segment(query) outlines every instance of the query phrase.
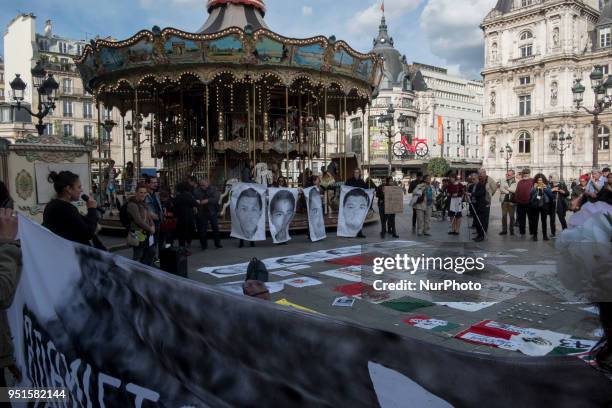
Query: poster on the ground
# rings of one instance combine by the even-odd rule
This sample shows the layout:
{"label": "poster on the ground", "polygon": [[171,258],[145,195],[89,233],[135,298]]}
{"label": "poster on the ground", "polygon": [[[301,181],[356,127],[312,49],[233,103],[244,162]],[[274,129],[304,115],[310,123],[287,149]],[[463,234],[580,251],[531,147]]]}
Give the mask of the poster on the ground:
{"label": "poster on the ground", "polygon": [[311,241],[315,242],[326,238],[326,233],[324,219],[324,211],[323,198],[317,186],[313,186],[303,190],[307,206],[309,229],[309,234]]}
{"label": "poster on the ground", "polygon": [[384,186],[384,191],[385,205],[384,210],[385,214],[402,214],[404,211],[404,197],[402,188],[398,186]]}
{"label": "poster on the ground", "polygon": [[264,241],[266,238],[266,229],[265,225],[266,215],[266,193],[267,187],[259,184],[251,183],[238,183],[232,186],[230,207],[231,215],[231,237],[242,239],[248,241]]}
{"label": "poster on the ground", "polygon": [[289,229],[291,223],[295,215],[298,196],[298,190],[291,188],[268,188],[268,195],[269,201],[268,210],[269,226],[271,235],[274,243],[282,243],[291,240]]}
{"label": "poster on the ground", "polygon": [[[354,324],[311,311],[307,313],[292,301],[278,300],[279,304],[245,296],[238,296],[198,282],[174,276],[117,255],[82,246],[62,239],[24,217],[19,218],[19,229],[22,243],[23,271],[12,305],[7,313],[12,334],[16,364],[24,375],[19,387],[66,388],[69,400],[65,406],[110,407],[270,407],[313,406],[367,408],[377,406],[387,408],[405,405],[407,389],[412,401],[437,401],[435,406],[489,406],[494,399],[496,408],[532,407],[603,407],[612,404],[609,378],[577,358],[564,356],[517,358],[478,354],[451,349],[432,343]],[[371,372],[374,365],[386,373]]]}
{"label": "poster on the ground", "polygon": [[356,237],[362,228],[371,205],[374,193],[374,189],[365,189],[357,187],[342,186],[341,189],[338,220],[337,235],[341,237]]}

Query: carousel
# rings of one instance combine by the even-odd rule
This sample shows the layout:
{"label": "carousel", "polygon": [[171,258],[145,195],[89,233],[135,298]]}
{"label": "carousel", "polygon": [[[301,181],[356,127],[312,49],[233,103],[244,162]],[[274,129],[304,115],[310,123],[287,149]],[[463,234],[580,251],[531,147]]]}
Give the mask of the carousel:
{"label": "carousel", "polygon": [[[364,114],[382,76],[382,60],[374,54],[361,54],[334,37],[318,36],[306,39],[288,38],[269,30],[264,20],[266,10],[264,0],[208,0],[209,18],[197,32],[191,33],[172,28],[144,30],[123,41],[96,40],[87,45],[76,63],[86,88],[93,94],[98,107],[118,108],[123,116],[130,111],[136,130],[143,121],[150,122],[152,130],[147,137],[152,145],[151,154],[161,161],[160,177],[163,184],[172,187],[190,175],[209,178],[214,185],[226,187],[239,179],[244,166],[254,164],[254,181],[268,184],[281,174],[289,178],[289,164],[294,161],[302,172],[311,167],[314,157],[327,164],[332,153],[337,157],[337,180],[344,180],[350,170],[347,163],[345,115],[359,112]],[[332,118],[337,122],[337,152],[328,152],[328,127],[324,124]],[[140,174],[142,135],[134,131],[136,174]]]}

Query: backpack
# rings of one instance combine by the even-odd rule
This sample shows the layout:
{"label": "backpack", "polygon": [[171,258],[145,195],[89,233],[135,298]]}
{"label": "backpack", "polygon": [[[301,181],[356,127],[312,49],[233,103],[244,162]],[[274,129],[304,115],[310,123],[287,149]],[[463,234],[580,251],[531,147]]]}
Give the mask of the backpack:
{"label": "backpack", "polygon": [[127,210],[128,203],[127,201],[120,207],[119,214],[120,221],[123,227],[129,230],[131,222],[129,214]]}
{"label": "backpack", "polygon": [[268,282],[268,271],[264,263],[256,258],[253,258],[249,263],[247,269],[247,274],[245,280],[256,280],[264,282]]}

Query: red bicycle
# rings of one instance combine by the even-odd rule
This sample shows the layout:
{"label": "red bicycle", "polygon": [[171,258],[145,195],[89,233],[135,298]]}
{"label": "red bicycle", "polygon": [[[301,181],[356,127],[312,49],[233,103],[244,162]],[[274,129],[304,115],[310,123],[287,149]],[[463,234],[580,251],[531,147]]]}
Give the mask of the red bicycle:
{"label": "red bicycle", "polygon": [[403,134],[401,136],[401,141],[393,144],[393,152],[396,157],[401,158],[405,158],[411,153],[421,158],[427,156],[428,150],[427,139],[414,138],[410,144],[407,135]]}

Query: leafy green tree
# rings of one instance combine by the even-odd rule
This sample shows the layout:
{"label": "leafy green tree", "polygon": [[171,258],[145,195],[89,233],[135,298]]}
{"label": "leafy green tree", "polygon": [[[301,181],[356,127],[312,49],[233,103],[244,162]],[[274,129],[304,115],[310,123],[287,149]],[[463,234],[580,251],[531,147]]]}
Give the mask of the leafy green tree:
{"label": "leafy green tree", "polygon": [[446,175],[450,169],[450,165],[446,159],[441,157],[436,157],[438,158],[433,158],[429,161],[428,166],[428,173],[435,177],[442,177]]}

